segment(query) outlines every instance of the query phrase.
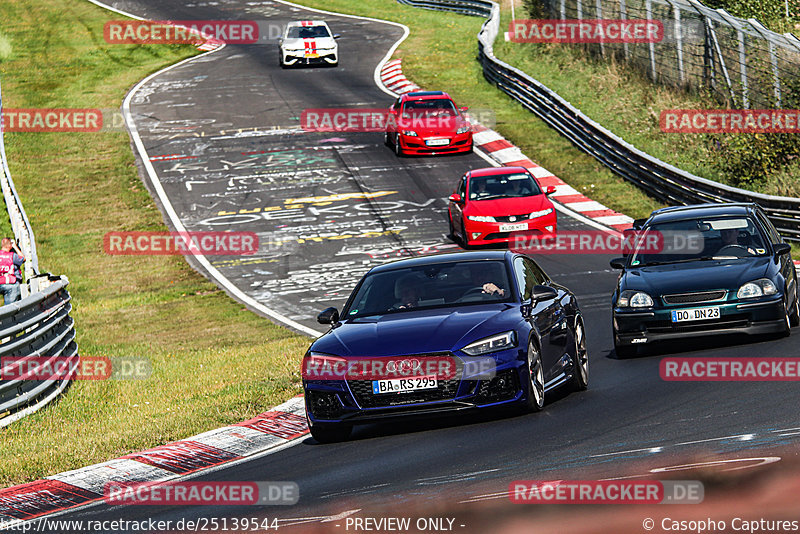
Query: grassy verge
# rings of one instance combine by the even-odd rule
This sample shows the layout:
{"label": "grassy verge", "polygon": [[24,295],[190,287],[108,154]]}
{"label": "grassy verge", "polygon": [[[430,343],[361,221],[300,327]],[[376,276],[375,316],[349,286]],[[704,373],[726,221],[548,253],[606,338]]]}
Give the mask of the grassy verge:
{"label": "grassy verge", "polygon": [[[743,179],[726,168],[727,154],[721,146],[738,140],[735,134],[712,135],[708,134],[668,134],[660,131],[659,118],[662,109],[716,109],[721,105],[712,98],[654,85],[640,74],[613,60],[594,60],[584,57],[575,46],[556,44],[521,44],[498,40],[495,49],[497,56],[527,73],[552,89],[587,115],[636,147],[666,162],[699,176],[769,194],[792,196],[800,196],[800,158],[796,158],[781,169],[758,175],[758,180]],[[510,13],[504,12],[501,28],[508,28]],[[764,143],[769,143],[769,134],[760,136]]]}
{"label": "grassy verge", "polygon": [[[299,392],[298,363],[308,341],[250,313],[191,269],[182,257],[109,256],[103,253],[102,236],[111,230],[165,230],[161,216],[138,177],[127,133],[10,133],[6,139],[12,173],[36,233],[42,270],[69,276],[78,340],[82,355],[148,357],[155,372],[150,379],[137,381],[76,382],[59,402],[0,431],[0,487],[97,462],[249,418]],[[119,17],[87,2],[68,0],[18,0],[4,5],[0,26],[0,71],[5,105],[10,108],[117,108],[124,95],[139,79],[167,65],[198,52],[188,45],[156,46],[106,45],[102,36],[104,21]]]}

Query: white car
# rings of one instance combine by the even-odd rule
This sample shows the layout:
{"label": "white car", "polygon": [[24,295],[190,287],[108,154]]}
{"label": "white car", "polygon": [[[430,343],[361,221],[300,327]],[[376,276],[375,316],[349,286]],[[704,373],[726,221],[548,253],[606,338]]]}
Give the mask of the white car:
{"label": "white car", "polygon": [[324,21],[313,20],[311,21],[298,21],[290,22],[285,29],[283,35],[279,41],[280,57],[280,65],[285,68],[289,66],[315,63],[333,66],[338,65],[338,45],[335,40],[340,36],[332,34],[329,27]]}

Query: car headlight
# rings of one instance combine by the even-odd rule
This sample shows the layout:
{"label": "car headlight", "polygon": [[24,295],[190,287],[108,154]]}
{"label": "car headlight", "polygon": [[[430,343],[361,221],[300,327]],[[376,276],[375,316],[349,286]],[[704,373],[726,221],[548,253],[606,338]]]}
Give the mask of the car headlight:
{"label": "car headlight", "polygon": [[636,308],[641,307],[653,307],[653,300],[647,293],[639,291],[630,290],[626,290],[621,292],[620,296],[618,297],[617,304],[618,307],[632,307]]}
{"label": "car headlight", "polygon": [[467,219],[471,221],[478,222],[496,222],[495,218],[492,216],[467,216]]}
{"label": "car headlight", "polygon": [[553,208],[547,208],[547,209],[534,212],[531,213],[529,217],[531,219],[542,217],[546,215],[548,215],[553,212]]}
{"label": "car headlight", "polygon": [[464,347],[462,351],[471,356],[476,356],[493,352],[509,348],[516,346],[516,335],[514,331],[510,331],[485,338],[472,343]]}
{"label": "car headlight", "polygon": [[313,352],[309,352],[304,357],[302,362],[301,373],[303,379],[308,380],[342,380],[347,376],[348,368],[348,363],[346,359],[341,357],[323,353]]}
{"label": "car headlight", "polygon": [[459,128],[458,128],[456,132],[456,134],[462,134],[467,133],[470,129],[470,127],[468,126],[463,126]]}
{"label": "car headlight", "polygon": [[771,280],[765,278],[749,282],[742,285],[737,292],[737,298],[741,299],[744,298],[753,298],[777,294],[777,288]]}
{"label": "car headlight", "polygon": [[417,135],[418,134],[414,131],[412,130],[403,130],[401,133],[403,134],[401,135],[412,136],[416,137]]}

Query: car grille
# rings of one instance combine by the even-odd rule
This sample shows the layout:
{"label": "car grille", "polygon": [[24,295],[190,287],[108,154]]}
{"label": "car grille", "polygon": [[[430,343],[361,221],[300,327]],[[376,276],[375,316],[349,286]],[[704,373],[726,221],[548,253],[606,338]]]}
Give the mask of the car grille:
{"label": "car grille", "polygon": [[661,296],[666,304],[684,304],[710,302],[720,300],[724,298],[726,294],[726,290],[716,290],[710,291],[667,295]]}
{"label": "car grille", "polygon": [[[348,380],[347,383],[356,401],[361,408],[373,408],[399,406],[408,404],[451,400],[455,398],[463,371],[463,362],[458,358],[454,358],[457,370],[455,376],[449,380],[437,380],[437,389],[429,389],[402,393],[372,394],[372,380]],[[417,355],[413,357],[421,359],[435,356],[440,358],[447,355]]]}
{"label": "car grille", "polygon": [[[495,220],[502,223],[515,222],[519,222],[524,221],[529,219],[530,212],[525,214],[510,216],[495,216]],[[512,216],[514,220],[512,222]]]}

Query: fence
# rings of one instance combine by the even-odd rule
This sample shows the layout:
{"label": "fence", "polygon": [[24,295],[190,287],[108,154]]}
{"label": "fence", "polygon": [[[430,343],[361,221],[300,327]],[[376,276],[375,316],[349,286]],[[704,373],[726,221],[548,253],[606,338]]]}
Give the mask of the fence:
{"label": "fence", "polygon": [[709,202],[758,202],[785,238],[800,242],[800,199],[796,198],[773,196],[751,192],[722,184],[693,175],[668,164],[637,149],[587,117],[557,94],[523,72],[497,59],[493,53],[493,44],[500,30],[500,13],[498,4],[482,0],[397,0],[401,3],[418,7],[432,8],[468,14],[479,14],[489,17],[478,35],[478,57],[486,78],[567,138],[579,149],[591,155],[621,177],[633,183],[660,200],[674,204],[687,204]]}
{"label": "fence", "polygon": [[[73,319],[69,315],[71,309],[71,298],[66,288],[69,282],[65,276],[58,277],[39,272],[38,259],[33,231],[13,182],[7,162],[2,129],[0,125],[0,184],[15,238],[27,259],[25,273],[27,278],[21,283],[22,300],[0,307],[0,427],[4,427],[41,408],[57,397],[69,385],[69,380],[2,380],[8,373],[9,366],[3,367],[3,358],[37,358],[36,362],[52,364],[58,361],[74,372],[79,364]],[[0,91],[0,117],[2,117],[2,95]]]}
{"label": "fence", "polygon": [[604,56],[613,55],[629,63],[648,75],[653,82],[694,89],[707,88],[729,107],[741,109],[766,109],[800,107],[800,84],[797,79],[800,68],[800,40],[792,34],[779,34],[768,30],[755,19],[741,20],[722,9],[715,10],[693,0],[538,0],[553,19],[654,19],[660,21],[664,28],[663,41],[656,43],[600,43],[583,45],[589,49]]}

